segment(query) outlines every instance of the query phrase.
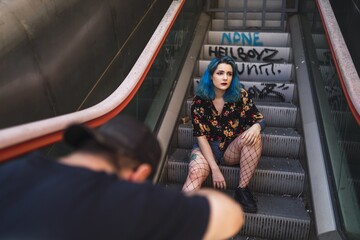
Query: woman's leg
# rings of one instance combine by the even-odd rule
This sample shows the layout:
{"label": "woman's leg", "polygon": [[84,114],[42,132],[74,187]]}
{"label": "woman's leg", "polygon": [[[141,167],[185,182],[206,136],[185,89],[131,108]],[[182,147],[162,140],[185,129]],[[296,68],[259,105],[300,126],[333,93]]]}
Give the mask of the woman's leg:
{"label": "woman's leg", "polygon": [[200,189],[202,184],[206,179],[210,173],[210,169],[209,165],[207,161],[201,152],[199,148],[194,148],[191,153],[189,166],[188,175],[182,190],[185,192],[189,192],[194,191]]}
{"label": "woman's leg", "polygon": [[239,183],[238,187],[243,188],[247,187],[255,171],[257,165],[261,157],[262,145],[261,137],[257,140],[255,144],[251,146],[243,144],[243,142],[240,136],[233,140],[233,142],[229,145],[224,154],[224,160],[226,164],[231,165],[240,164],[240,176]]}

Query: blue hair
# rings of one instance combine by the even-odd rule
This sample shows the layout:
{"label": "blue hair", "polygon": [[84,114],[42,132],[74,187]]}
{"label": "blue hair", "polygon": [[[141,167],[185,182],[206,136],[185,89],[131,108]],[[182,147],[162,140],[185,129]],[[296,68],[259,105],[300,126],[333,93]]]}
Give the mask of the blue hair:
{"label": "blue hair", "polygon": [[224,63],[228,64],[232,66],[233,73],[231,85],[229,87],[226,91],[223,97],[226,102],[235,102],[240,100],[241,96],[241,86],[239,82],[239,75],[237,70],[237,66],[233,58],[226,56],[220,56],[222,57],[217,57],[211,60],[198,85],[195,90],[195,95],[207,100],[213,100],[215,97],[214,86],[211,78],[216,69],[219,64]]}

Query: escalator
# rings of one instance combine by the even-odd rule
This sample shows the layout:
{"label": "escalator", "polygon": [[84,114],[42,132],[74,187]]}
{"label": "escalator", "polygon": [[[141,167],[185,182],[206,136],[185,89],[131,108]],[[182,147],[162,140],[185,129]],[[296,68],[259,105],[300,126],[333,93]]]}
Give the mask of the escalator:
{"label": "escalator", "polygon": [[[160,183],[171,189],[180,190],[187,176],[189,157],[193,142],[190,114],[190,108],[193,92],[207,66],[213,57],[226,55],[231,56],[236,60],[241,84],[253,97],[258,108],[263,114],[268,125],[262,134],[263,146],[262,157],[249,187],[254,193],[258,203],[258,214],[246,214],[246,224],[244,228],[235,239],[245,239],[249,237],[265,239],[310,239],[311,221],[308,199],[304,197],[305,193],[306,175],[300,159],[303,149],[302,145],[303,137],[299,129],[299,110],[296,89],[295,68],[293,62],[291,34],[288,30],[280,31],[242,31],[241,13],[233,13],[228,17],[229,24],[234,30],[224,30],[224,12],[217,12],[209,22],[209,27],[204,39],[197,62],[189,93],[184,103],[183,120],[178,126],[173,138],[173,150],[170,154]],[[221,166],[228,188],[227,193],[232,196],[238,183],[239,167]],[[257,15],[252,14],[247,20],[248,24],[247,29],[257,27],[261,22],[261,14]],[[281,19],[272,17],[269,26],[280,26]],[[248,6],[249,11],[262,7],[252,2],[253,6]],[[202,185],[209,188],[212,184],[211,177]],[[234,1],[230,1],[230,9],[239,8]],[[275,10],[281,11],[281,6],[275,6]]]}
{"label": "escalator", "polygon": [[[258,214],[246,214],[246,226],[232,239],[357,239],[358,234],[359,212],[358,196],[359,190],[359,165],[357,159],[360,132],[342,94],[334,60],[316,8],[315,1],[300,2],[306,8],[296,9],[299,1],[271,0],[219,0],[207,1],[173,1],[169,9],[175,20],[166,31],[167,37],[161,40],[162,47],[156,51],[145,67],[143,81],[137,87],[123,106],[115,111],[114,115],[121,111],[132,115],[145,122],[157,135],[164,150],[161,163],[153,181],[158,184],[171,190],[180,191],[187,175],[189,156],[193,141],[190,117],[190,107],[193,91],[211,58],[220,55],[230,55],[236,60],[242,86],[252,95],[258,108],[266,118],[267,127],[262,134],[263,146],[262,157],[250,185],[258,202]],[[138,37],[144,32],[148,37],[158,23],[150,23],[147,19],[155,18],[160,21],[159,17],[169,5],[155,0],[146,5],[154,11],[147,16],[145,5],[140,9],[145,14],[142,20],[139,12],[136,16],[140,23],[117,53],[113,52],[104,60],[101,71],[96,66],[96,74],[89,79],[71,83],[81,90],[81,96],[72,93],[57,101],[45,92],[49,102],[57,111],[34,117],[36,111],[42,111],[40,105],[19,112],[26,113],[24,119],[11,116],[14,111],[2,105],[7,117],[1,117],[0,142],[0,155],[4,154],[2,142],[5,133],[9,132],[6,127],[44,118],[63,114],[62,106],[67,108],[65,113],[75,114],[104,99],[119,85],[133,66],[138,66],[136,58],[141,58],[139,49],[147,39]],[[232,196],[238,181],[239,167],[220,166],[229,187],[225,192]],[[40,150],[50,155],[57,156],[69,151],[62,144],[53,142],[59,141],[59,131],[56,140],[47,140]],[[116,10],[111,10],[112,27],[120,22]],[[94,127],[104,122],[86,119],[82,121]],[[81,16],[95,17],[106,14],[92,15],[96,5],[90,4],[92,10]],[[45,68],[46,50],[39,60],[39,68]],[[65,89],[66,84],[48,82],[54,91],[56,84]],[[101,9],[114,5],[116,1],[104,2]],[[211,179],[207,179],[203,187],[211,187]],[[339,139],[330,138],[338,132],[342,133]],[[5,93],[12,86],[8,85],[0,90]],[[93,39],[97,47],[102,46],[98,39]],[[119,33],[114,31],[116,44],[120,44],[117,38]],[[20,74],[25,79],[27,78],[11,68],[12,74]],[[82,9],[77,4],[70,9]],[[173,13],[177,8],[182,9],[180,13]],[[14,103],[22,98],[18,94]],[[28,102],[29,92],[24,95]],[[82,77],[81,69],[76,74]],[[332,108],[323,107],[329,103]],[[109,62],[111,54],[115,57]],[[160,23],[158,28],[165,28]],[[86,89],[80,87],[85,83]],[[59,108],[51,104],[59,104]]]}

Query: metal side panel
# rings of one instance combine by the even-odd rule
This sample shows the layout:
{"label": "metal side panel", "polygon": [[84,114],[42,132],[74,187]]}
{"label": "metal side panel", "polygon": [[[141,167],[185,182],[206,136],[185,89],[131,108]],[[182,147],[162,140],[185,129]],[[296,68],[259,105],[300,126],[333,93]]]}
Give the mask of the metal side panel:
{"label": "metal side panel", "polygon": [[309,72],[310,70],[306,61],[307,59],[304,52],[305,48],[303,41],[303,31],[310,33],[310,31],[304,27],[301,32],[300,25],[301,27],[301,17],[297,15],[290,17],[289,22],[292,38],[292,43],[294,59],[294,63],[296,67],[296,79],[298,79],[297,86],[299,94],[300,109],[302,116],[302,124],[308,169],[311,193],[313,201],[313,208],[315,219],[315,223],[318,239],[341,239],[338,234],[333,203],[332,201],[333,197],[330,190],[330,184],[328,180],[328,175],[323,154],[320,134],[316,116],[315,101],[310,90],[311,90],[311,86]]}
{"label": "metal side panel", "polygon": [[[220,19],[214,19],[213,18],[211,27],[212,31],[223,31],[224,29],[224,20]],[[250,28],[254,28],[256,27],[261,28],[262,26],[262,21],[260,20],[247,20],[246,23],[246,27]],[[228,27],[233,28],[237,28],[241,29],[243,26],[243,20],[228,20]],[[270,27],[277,28],[281,27],[281,21],[273,20],[266,20],[265,23],[265,27]],[[286,21],[284,21],[284,26],[286,26]]]}
{"label": "metal side panel", "polygon": [[[238,72],[241,80],[242,79],[253,81],[275,81],[273,80],[280,81],[289,81],[292,77],[292,73],[293,65],[291,64],[264,63],[255,63],[241,62],[237,62]],[[210,61],[206,60],[199,60],[199,72],[202,76],[210,62]]]}
{"label": "metal side panel", "polygon": [[[288,103],[274,102],[276,103],[268,102],[263,102],[263,99],[260,101],[255,100],[255,104],[258,109],[263,115],[266,121],[266,125],[270,127],[285,127],[294,128],[295,126],[298,108],[294,104]],[[187,99],[187,109],[186,113],[188,117],[191,115],[191,109],[192,98]]]}
{"label": "metal side panel", "polygon": [[[267,8],[265,9],[270,10],[276,10],[280,11],[282,8],[282,0],[267,0],[266,2]],[[248,0],[247,3],[247,10],[258,10],[263,8],[263,0]],[[244,8],[244,0],[229,0],[229,5],[228,5],[230,9],[235,9],[240,10]],[[220,8],[224,8],[225,6],[225,0],[218,0],[218,4]]]}
{"label": "metal side panel", "polygon": [[[258,99],[262,101],[278,102],[282,102],[289,103],[293,102],[294,92],[294,83],[284,82],[279,83],[277,82],[251,82],[243,80],[240,80],[241,86],[252,94],[254,99]],[[200,78],[194,78],[193,84],[194,90],[200,81]]]}
{"label": "metal side panel", "polygon": [[218,56],[231,56],[235,61],[254,62],[264,62],[285,63],[290,63],[290,47],[265,47],[247,46],[213,45],[203,45],[203,60],[210,60]]}
{"label": "metal side panel", "polygon": [[[294,159],[262,157],[259,163],[249,186],[254,192],[269,193],[273,194],[297,196],[303,192],[305,174],[299,161]],[[188,172],[188,166],[190,151],[189,149],[177,149],[170,157],[168,163],[168,178],[169,182],[182,184],[185,182]],[[238,186],[239,180],[239,166],[219,166],[226,180],[228,190],[229,189],[234,189]],[[211,188],[212,184],[212,180],[210,175],[203,185]]]}
{"label": "metal side panel", "polygon": [[[265,16],[265,20],[275,20],[280,21],[281,19],[281,13],[271,12],[266,12]],[[261,13],[250,12],[246,13],[246,18],[250,20],[262,20],[262,13]],[[244,14],[241,12],[229,12],[228,15],[228,19],[232,20],[233,19],[242,19],[244,18]],[[215,15],[215,19],[224,19],[224,12],[216,12]]]}
{"label": "metal side panel", "polygon": [[183,102],[185,98],[188,93],[188,87],[191,83],[191,79],[193,75],[193,71],[196,71],[197,59],[205,37],[210,20],[210,18],[206,13],[202,13],[197,24],[195,36],[193,40],[185,61],[181,72],[178,78],[177,85],[173,91],[173,95],[169,103],[168,108],[162,122],[158,132],[157,137],[159,139],[162,149],[162,154],[160,163],[153,181],[156,182],[160,179],[163,167],[167,158],[167,152],[170,146],[172,136],[178,120],[179,115],[183,106]]}
{"label": "metal side panel", "polygon": [[208,44],[234,45],[251,46],[261,46],[284,47],[290,47],[290,37],[289,33],[283,33],[261,32],[252,32],[230,31],[208,31]]}
{"label": "metal side panel", "polygon": [[319,61],[323,63],[330,62],[332,57],[331,58],[331,53],[329,49],[316,49],[317,57]]}
{"label": "metal side panel", "polygon": [[[279,128],[267,127],[262,133],[263,148],[262,153],[264,156],[283,157],[297,158],[299,153],[300,143],[300,136],[294,129],[288,128]],[[184,124],[180,124],[178,128],[178,148],[192,148],[194,142],[194,138],[192,134],[192,130],[190,122]]]}
{"label": "metal side panel", "polygon": [[329,49],[329,47],[325,34],[312,34],[312,38],[316,49]]}

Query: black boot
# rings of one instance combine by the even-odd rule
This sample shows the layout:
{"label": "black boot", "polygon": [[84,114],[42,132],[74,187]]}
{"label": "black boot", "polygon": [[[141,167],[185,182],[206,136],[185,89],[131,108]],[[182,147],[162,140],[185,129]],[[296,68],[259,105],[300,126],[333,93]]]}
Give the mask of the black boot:
{"label": "black boot", "polygon": [[238,187],[235,192],[235,199],[242,207],[244,212],[252,213],[256,213],[257,211],[257,206],[253,196],[248,187],[242,188]]}

